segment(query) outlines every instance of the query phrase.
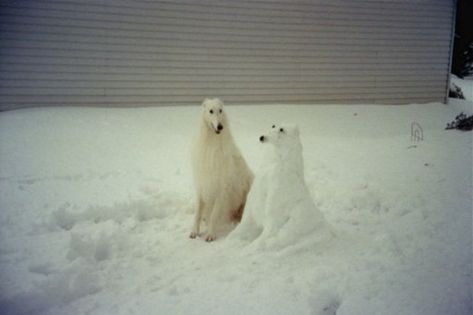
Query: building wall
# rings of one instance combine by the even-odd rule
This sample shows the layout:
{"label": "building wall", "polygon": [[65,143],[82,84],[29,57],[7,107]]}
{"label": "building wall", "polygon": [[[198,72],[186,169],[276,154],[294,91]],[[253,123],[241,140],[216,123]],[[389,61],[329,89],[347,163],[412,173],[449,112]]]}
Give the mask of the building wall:
{"label": "building wall", "polygon": [[446,96],[455,2],[448,0],[330,0],[298,1],[267,0],[243,1],[221,0],[183,0],[151,1],[105,0],[86,1],[82,0],[2,0],[0,4],[0,109],[47,105],[140,106],[198,104],[206,96],[220,96],[229,104],[290,103],[368,103],[399,104],[417,102],[444,101]]}

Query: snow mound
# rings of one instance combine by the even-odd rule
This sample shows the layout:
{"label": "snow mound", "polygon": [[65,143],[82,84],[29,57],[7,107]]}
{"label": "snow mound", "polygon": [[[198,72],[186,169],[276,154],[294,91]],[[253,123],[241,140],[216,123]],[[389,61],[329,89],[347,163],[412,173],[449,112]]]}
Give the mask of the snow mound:
{"label": "snow mound", "polygon": [[27,291],[6,299],[0,301],[0,305],[2,305],[2,314],[9,314],[13,315],[20,314],[46,314],[55,307],[60,307],[72,302],[101,291],[102,287],[96,273],[90,269],[82,269],[79,271],[72,269],[66,272],[54,275],[43,280],[35,284],[33,288]]}
{"label": "snow mound", "polygon": [[163,219],[173,213],[189,208],[189,202],[176,194],[168,193],[162,193],[147,199],[132,200],[117,202],[110,206],[91,206],[81,212],[77,212],[70,203],[66,203],[58,207],[52,214],[51,220],[48,225],[53,230],[55,226],[65,230],[71,230],[75,225],[85,221],[89,222],[98,223],[111,220],[117,223],[122,224],[130,220],[138,222]]}
{"label": "snow mound", "polygon": [[314,204],[304,178],[304,169],[302,153],[302,145],[300,141],[298,126],[284,124],[280,126],[274,125],[270,133],[261,137],[260,142],[268,143],[260,169],[256,174],[254,183],[248,197],[246,209],[241,223],[229,238],[237,238],[248,241],[257,241],[259,247],[282,248],[297,244],[302,238],[320,241],[329,239],[333,234],[323,215]]}
{"label": "snow mound", "polygon": [[80,229],[76,229],[71,234],[69,246],[69,251],[67,255],[68,259],[73,260],[80,257],[93,261],[101,261],[112,258],[114,252],[116,252],[125,242],[125,236],[121,233],[117,224],[112,221],[108,221],[95,225],[87,224],[80,226]]}
{"label": "snow mound", "polygon": [[450,89],[456,91],[454,90],[459,89],[464,98],[469,101],[473,101],[473,80],[468,80],[462,79],[451,73],[450,78]]}

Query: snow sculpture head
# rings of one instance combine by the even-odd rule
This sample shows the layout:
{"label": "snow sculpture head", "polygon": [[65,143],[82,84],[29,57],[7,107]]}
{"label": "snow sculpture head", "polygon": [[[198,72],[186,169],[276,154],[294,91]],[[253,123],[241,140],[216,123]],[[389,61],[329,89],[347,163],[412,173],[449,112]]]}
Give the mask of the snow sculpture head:
{"label": "snow sculpture head", "polygon": [[202,102],[202,110],[203,120],[207,127],[217,134],[223,132],[227,124],[227,120],[226,115],[224,111],[224,103],[220,99],[216,98],[211,99],[207,98]]}
{"label": "snow sculpture head", "polygon": [[291,124],[282,124],[278,125],[272,125],[270,132],[260,137],[260,142],[265,143],[269,143],[277,147],[292,147],[299,144],[300,146],[299,131],[298,126]]}
{"label": "snow sculpture head", "polygon": [[297,171],[297,173],[302,173],[303,171],[302,146],[299,135],[299,128],[293,124],[276,124],[278,125],[273,125],[270,131],[259,138],[260,142],[264,144],[270,144],[271,150],[267,150],[266,157],[262,163],[271,164],[270,160],[281,160],[285,162],[281,163],[275,163],[280,167],[290,168]]}

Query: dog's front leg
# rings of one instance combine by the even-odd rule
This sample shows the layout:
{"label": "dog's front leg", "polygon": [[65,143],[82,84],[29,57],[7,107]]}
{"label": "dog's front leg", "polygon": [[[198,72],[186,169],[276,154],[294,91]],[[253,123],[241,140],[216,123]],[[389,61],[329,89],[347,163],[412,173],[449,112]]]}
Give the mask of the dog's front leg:
{"label": "dog's front leg", "polygon": [[217,202],[216,205],[215,205],[211,215],[210,218],[208,226],[208,231],[205,239],[207,242],[211,242],[215,240],[216,238],[216,227],[217,223],[218,213],[220,211],[217,207]]}
{"label": "dog's front leg", "polygon": [[199,198],[197,210],[195,215],[193,228],[190,235],[190,238],[195,238],[199,235],[200,231],[200,227],[202,216],[204,205],[203,201]]}
{"label": "dog's front leg", "polygon": [[219,197],[218,197],[213,206],[208,225],[208,232],[206,237],[206,241],[209,242],[214,241],[216,238],[216,233],[218,222],[220,218],[222,210],[223,211],[225,211],[227,205],[222,201],[226,199],[221,196]]}

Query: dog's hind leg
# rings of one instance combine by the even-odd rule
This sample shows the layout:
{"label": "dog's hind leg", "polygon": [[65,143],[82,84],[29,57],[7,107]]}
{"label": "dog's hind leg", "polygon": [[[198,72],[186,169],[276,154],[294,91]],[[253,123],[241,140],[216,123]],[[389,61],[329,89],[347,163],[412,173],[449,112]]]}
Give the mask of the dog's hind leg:
{"label": "dog's hind leg", "polygon": [[199,235],[200,231],[200,225],[201,223],[204,206],[205,206],[203,201],[199,198],[198,204],[197,211],[195,215],[193,228],[190,235],[190,238],[195,238]]}
{"label": "dog's hind leg", "polygon": [[243,203],[235,210],[231,212],[230,217],[230,221],[234,223],[238,223],[241,222],[242,216],[243,216],[243,212],[245,205],[244,203]]}

